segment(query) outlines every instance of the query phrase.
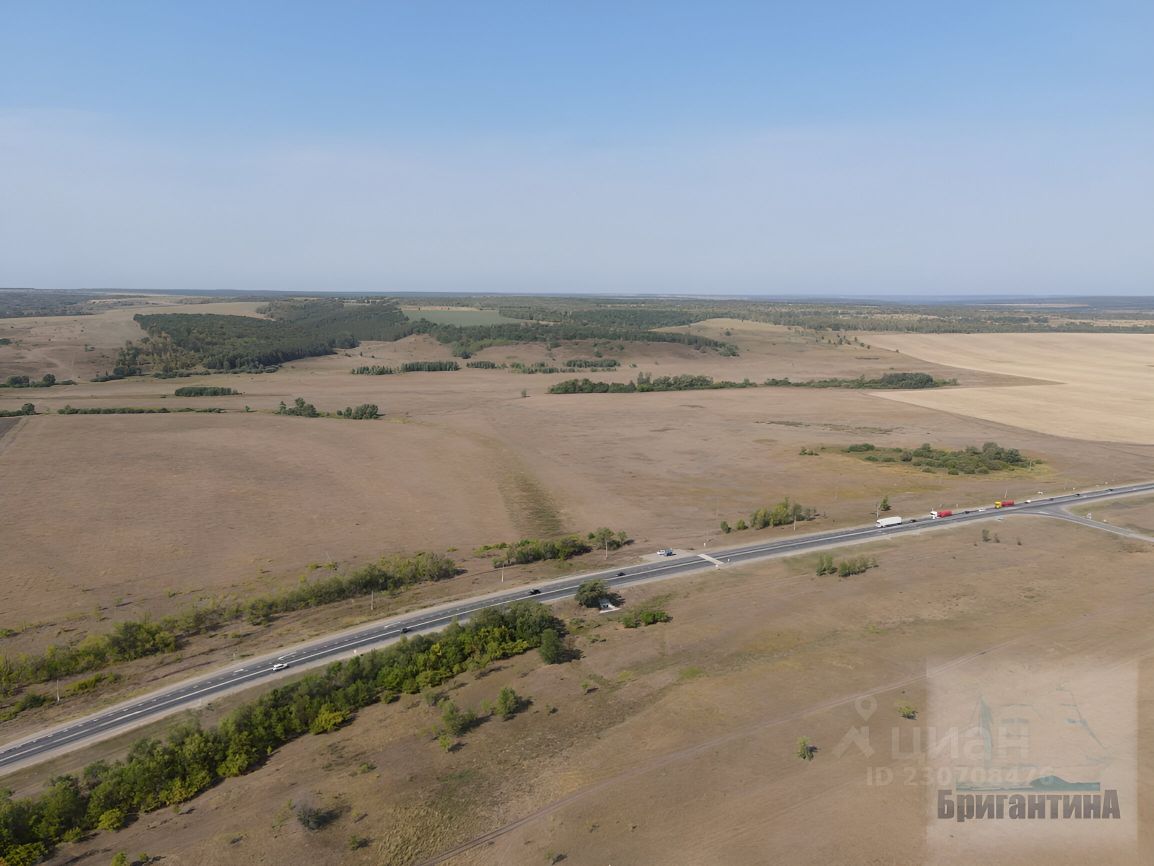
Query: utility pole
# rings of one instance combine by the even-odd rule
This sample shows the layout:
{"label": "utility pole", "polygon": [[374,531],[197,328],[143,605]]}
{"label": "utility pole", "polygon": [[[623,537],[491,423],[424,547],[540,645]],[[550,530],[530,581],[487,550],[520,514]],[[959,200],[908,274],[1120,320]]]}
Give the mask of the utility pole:
{"label": "utility pole", "polygon": [[372,613],[375,609],[375,590],[371,590],[370,601],[370,610]]}

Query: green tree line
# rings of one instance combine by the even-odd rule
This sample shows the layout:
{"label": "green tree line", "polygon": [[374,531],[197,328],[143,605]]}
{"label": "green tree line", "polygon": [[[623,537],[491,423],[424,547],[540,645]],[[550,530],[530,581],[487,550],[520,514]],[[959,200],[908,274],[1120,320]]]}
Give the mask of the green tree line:
{"label": "green tree line", "polygon": [[215,631],[241,619],[257,624],[266,623],[275,615],[363,596],[373,592],[397,592],[406,587],[426,582],[443,580],[460,573],[455,561],[439,554],[423,552],[410,556],[390,556],[358,568],[345,575],[336,574],[308,582],[283,593],[255,598],[246,603],[201,605],[182,613],[157,620],[148,619],[117,624],[109,634],[88,636],[73,646],[52,646],[37,655],[0,656],[0,696],[10,696],[23,687],[102,669],[109,665],[176,650],[190,637]]}
{"label": "green tree line", "polygon": [[981,447],[971,446],[959,450],[935,449],[927,442],[915,449],[889,448],[879,448],[870,443],[860,443],[848,446],[845,452],[860,454],[863,460],[878,463],[899,463],[921,468],[925,471],[941,469],[952,475],[965,474],[969,475],[1011,470],[1030,467],[1039,462],[1023,455],[1018,449],[1002,447],[995,442],[986,442]]}
{"label": "green tree line", "polygon": [[123,760],[91,763],[80,774],[55,776],[44,791],[33,797],[15,798],[7,791],[0,793],[0,861],[13,866],[36,863],[49,856],[58,843],[75,840],[95,830],[117,830],[138,815],[188,801],[223,780],[250,772],[287,743],[307,734],[323,734],[347,722],[362,708],[402,693],[413,694],[440,684],[469,669],[478,669],[541,645],[543,632],[561,633],[564,626],[541,604],[520,601],[505,608],[482,610],[467,624],[452,624],[436,636],[416,636],[384,649],[365,653],[274,690],[234,711],[215,727],[182,726],[165,738],[137,740]]}
{"label": "green tree line", "polygon": [[174,392],[174,396],[181,397],[227,396],[236,395],[241,393],[229,387],[211,386],[185,386],[177,388]]}

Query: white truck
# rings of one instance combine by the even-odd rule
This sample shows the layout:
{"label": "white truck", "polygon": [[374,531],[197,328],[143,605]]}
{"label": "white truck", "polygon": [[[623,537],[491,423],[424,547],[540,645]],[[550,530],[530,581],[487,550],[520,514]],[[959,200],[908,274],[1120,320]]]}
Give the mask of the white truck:
{"label": "white truck", "polygon": [[876,528],[886,528],[902,524],[903,518],[899,516],[893,516],[877,519],[876,524]]}

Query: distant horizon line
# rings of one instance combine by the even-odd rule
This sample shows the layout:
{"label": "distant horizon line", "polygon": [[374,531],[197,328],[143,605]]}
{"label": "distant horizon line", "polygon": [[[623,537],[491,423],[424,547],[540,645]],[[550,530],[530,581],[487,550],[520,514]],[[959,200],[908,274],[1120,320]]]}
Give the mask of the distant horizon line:
{"label": "distant horizon line", "polygon": [[350,297],[445,297],[530,298],[534,297],[612,299],[668,299],[685,300],[867,303],[871,301],[885,303],[984,303],[1055,302],[1125,300],[1154,300],[1154,292],[1147,294],[1130,294],[1126,293],[1093,295],[1073,293],[977,293],[967,294],[949,293],[931,294],[897,293],[795,294],[660,292],[649,291],[619,292],[599,291],[577,292],[570,291],[406,290],[401,291],[320,289],[308,290],[264,289],[177,289],[110,287],[53,288],[20,286],[0,286],[0,292],[47,292],[184,296],[252,296],[293,297],[327,295]]}

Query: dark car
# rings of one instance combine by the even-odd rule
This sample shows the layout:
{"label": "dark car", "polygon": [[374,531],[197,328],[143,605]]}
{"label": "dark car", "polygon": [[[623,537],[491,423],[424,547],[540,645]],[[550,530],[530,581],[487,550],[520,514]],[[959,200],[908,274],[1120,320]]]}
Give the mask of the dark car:
{"label": "dark car", "polygon": [[410,631],[409,627],[405,626],[407,627],[402,627],[401,632],[402,634],[407,633]]}
{"label": "dark car", "polygon": [[540,589],[532,589],[528,591],[528,595],[533,596],[538,595],[542,592],[541,591]]}
{"label": "dark car", "polygon": [[625,572],[623,571],[619,571],[616,576],[620,577],[621,576],[625,576]]}

